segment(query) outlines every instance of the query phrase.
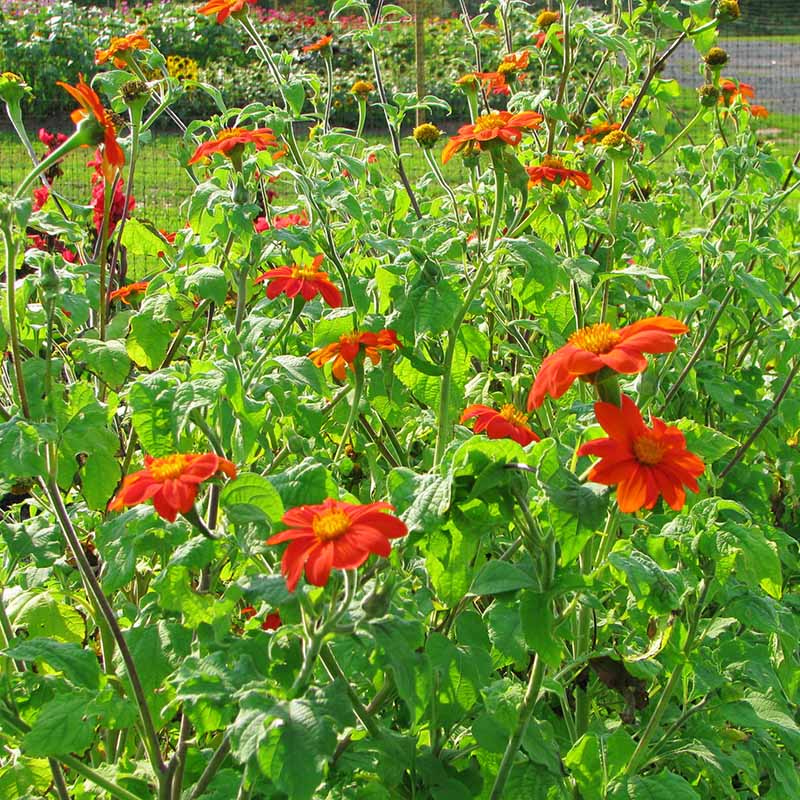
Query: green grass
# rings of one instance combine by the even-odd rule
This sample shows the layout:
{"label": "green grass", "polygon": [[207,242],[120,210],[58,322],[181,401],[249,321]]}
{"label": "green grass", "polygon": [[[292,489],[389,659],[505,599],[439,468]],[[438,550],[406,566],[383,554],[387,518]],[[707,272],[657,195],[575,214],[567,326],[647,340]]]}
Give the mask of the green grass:
{"label": "green grass", "polygon": [[757,41],[761,42],[766,41],[770,43],[775,43],[800,44],[800,34],[771,35],[763,34],[755,34],[751,35],[720,36],[720,43],[736,41]]}

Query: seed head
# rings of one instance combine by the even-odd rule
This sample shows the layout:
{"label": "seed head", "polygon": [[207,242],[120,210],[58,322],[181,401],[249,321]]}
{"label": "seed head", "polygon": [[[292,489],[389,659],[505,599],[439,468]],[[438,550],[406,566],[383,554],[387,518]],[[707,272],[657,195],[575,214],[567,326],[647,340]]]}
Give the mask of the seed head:
{"label": "seed head", "polygon": [[435,125],[431,123],[423,123],[413,129],[413,137],[419,146],[426,149],[430,149],[434,147],[441,135],[441,130]]}
{"label": "seed head", "polygon": [[706,64],[711,67],[720,67],[725,65],[729,61],[727,52],[722,47],[712,47],[707,53],[704,58]]}

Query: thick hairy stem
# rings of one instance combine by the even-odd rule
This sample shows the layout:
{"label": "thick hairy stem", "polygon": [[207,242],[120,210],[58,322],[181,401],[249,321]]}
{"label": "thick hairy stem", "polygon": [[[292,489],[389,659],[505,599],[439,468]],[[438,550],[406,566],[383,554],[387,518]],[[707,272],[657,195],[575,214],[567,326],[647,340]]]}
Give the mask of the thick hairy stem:
{"label": "thick hairy stem", "polygon": [[161,786],[164,782],[167,768],[162,758],[157,732],[146,700],[146,696],[134,661],[116,617],[113,607],[103,591],[89,563],[54,478],[40,479],[41,485],[51,502],[63,534],[75,559],[82,577],[88,586],[101,613],[113,636],[125,666],[139,713],[145,736],[146,749],[152,766]]}
{"label": "thick hairy stem", "polygon": [[230,752],[231,746],[229,735],[226,733],[225,737],[217,749],[212,756],[205,769],[186,800],[195,800],[201,796],[223,764]]}
{"label": "thick hairy stem", "polygon": [[334,463],[338,463],[343,452],[353,426],[358,416],[359,410],[359,406],[363,391],[364,383],[364,378],[363,359],[357,358],[353,365],[354,375],[354,388],[349,415],[334,457]]}

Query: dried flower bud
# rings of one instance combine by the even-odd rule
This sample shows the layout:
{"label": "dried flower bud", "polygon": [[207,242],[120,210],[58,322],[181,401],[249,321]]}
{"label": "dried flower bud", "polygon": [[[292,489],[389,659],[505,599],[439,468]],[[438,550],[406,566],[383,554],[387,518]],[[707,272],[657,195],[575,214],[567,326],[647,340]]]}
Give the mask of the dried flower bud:
{"label": "dried flower bud", "polygon": [[738,0],[719,0],[717,8],[717,17],[722,20],[735,20],[739,18],[740,14],[740,10]]}
{"label": "dried flower bud", "polygon": [[560,12],[544,10],[539,13],[536,19],[536,24],[541,30],[545,30],[555,23],[559,21],[560,17]]}
{"label": "dried flower bud", "polygon": [[728,62],[728,54],[723,48],[717,47],[712,47],[707,53],[704,58],[706,64],[711,67],[720,67],[724,65]]}
{"label": "dried flower bud", "polygon": [[712,84],[705,84],[697,89],[700,103],[704,108],[712,108],[717,104],[720,94],[719,89]]}
{"label": "dried flower bud", "polygon": [[350,93],[356,96],[360,100],[366,100],[370,93],[372,93],[375,89],[373,82],[362,80],[356,80],[353,84],[350,90]]}
{"label": "dried flower bud", "polygon": [[617,129],[607,134],[600,142],[601,146],[605,148],[610,156],[626,156],[637,146],[637,142],[631,136],[621,129]]}

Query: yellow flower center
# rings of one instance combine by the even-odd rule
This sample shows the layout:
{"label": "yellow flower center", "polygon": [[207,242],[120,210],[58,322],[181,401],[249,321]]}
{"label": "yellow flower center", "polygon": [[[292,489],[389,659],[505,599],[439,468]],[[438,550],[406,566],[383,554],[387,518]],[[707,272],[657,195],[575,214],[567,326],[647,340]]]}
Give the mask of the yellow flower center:
{"label": "yellow flower center", "polygon": [[319,278],[319,271],[314,266],[310,265],[303,267],[296,265],[292,266],[292,278],[308,280],[311,279]]}
{"label": "yellow flower center", "polygon": [[559,20],[560,14],[557,12],[544,10],[537,16],[536,23],[540,29],[546,29]]}
{"label": "yellow flower center", "polygon": [[158,481],[165,481],[180,477],[184,471],[188,460],[186,455],[180,454],[177,454],[154,459],[151,463],[148,468],[152,476]]}
{"label": "yellow flower center", "polygon": [[575,347],[596,354],[609,353],[621,340],[621,335],[607,323],[599,323],[578,330],[569,337],[568,342]]}
{"label": "yellow flower center", "polygon": [[560,158],[553,156],[544,156],[541,161],[541,166],[553,169],[564,169],[565,167],[564,163]]}
{"label": "yellow flower center", "polygon": [[639,462],[648,465],[655,465],[661,462],[666,449],[661,442],[657,440],[650,434],[644,434],[634,439],[633,446],[634,453]]}
{"label": "yellow flower center", "polygon": [[317,539],[324,542],[339,538],[348,531],[351,525],[351,519],[345,512],[338,509],[331,509],[316,515],[312,521],[312,529]]}
{"label": "yellow flower center", "polygon": [[507,62],[499,64],[497,71],[500,75],[506,76],[508,78],[515,76],[517,71],[517,66],[513,63]]}
{"label": "yellow flower center", "polygon": [[499,129],[503,128],[506,124],[500,114],[496,113],[491,113],[489,114],[479,116],[474,125],[474,131],[475,133],[487,130]]}
{"label": "yellow flower center", "polygon": [[624,131],[618,129],[612,131],[603,138],[601,142],[601,146],[608,148],[618,148],[625,147],[632,148],[636,142]]}
{"label": "yellow flower center", "polygon": [[222,141],[239,136],[245,131],[241,128],[230,128],[228,129],[224,129],[219,132],[216,137],[216,141]]}
{"label": "yellow flower center", "polygon": [[517,410],[513,404],[505,404],[499,412],[501,416],[512,424],[518,426],[525,426],[529,417],[525,414]]}

